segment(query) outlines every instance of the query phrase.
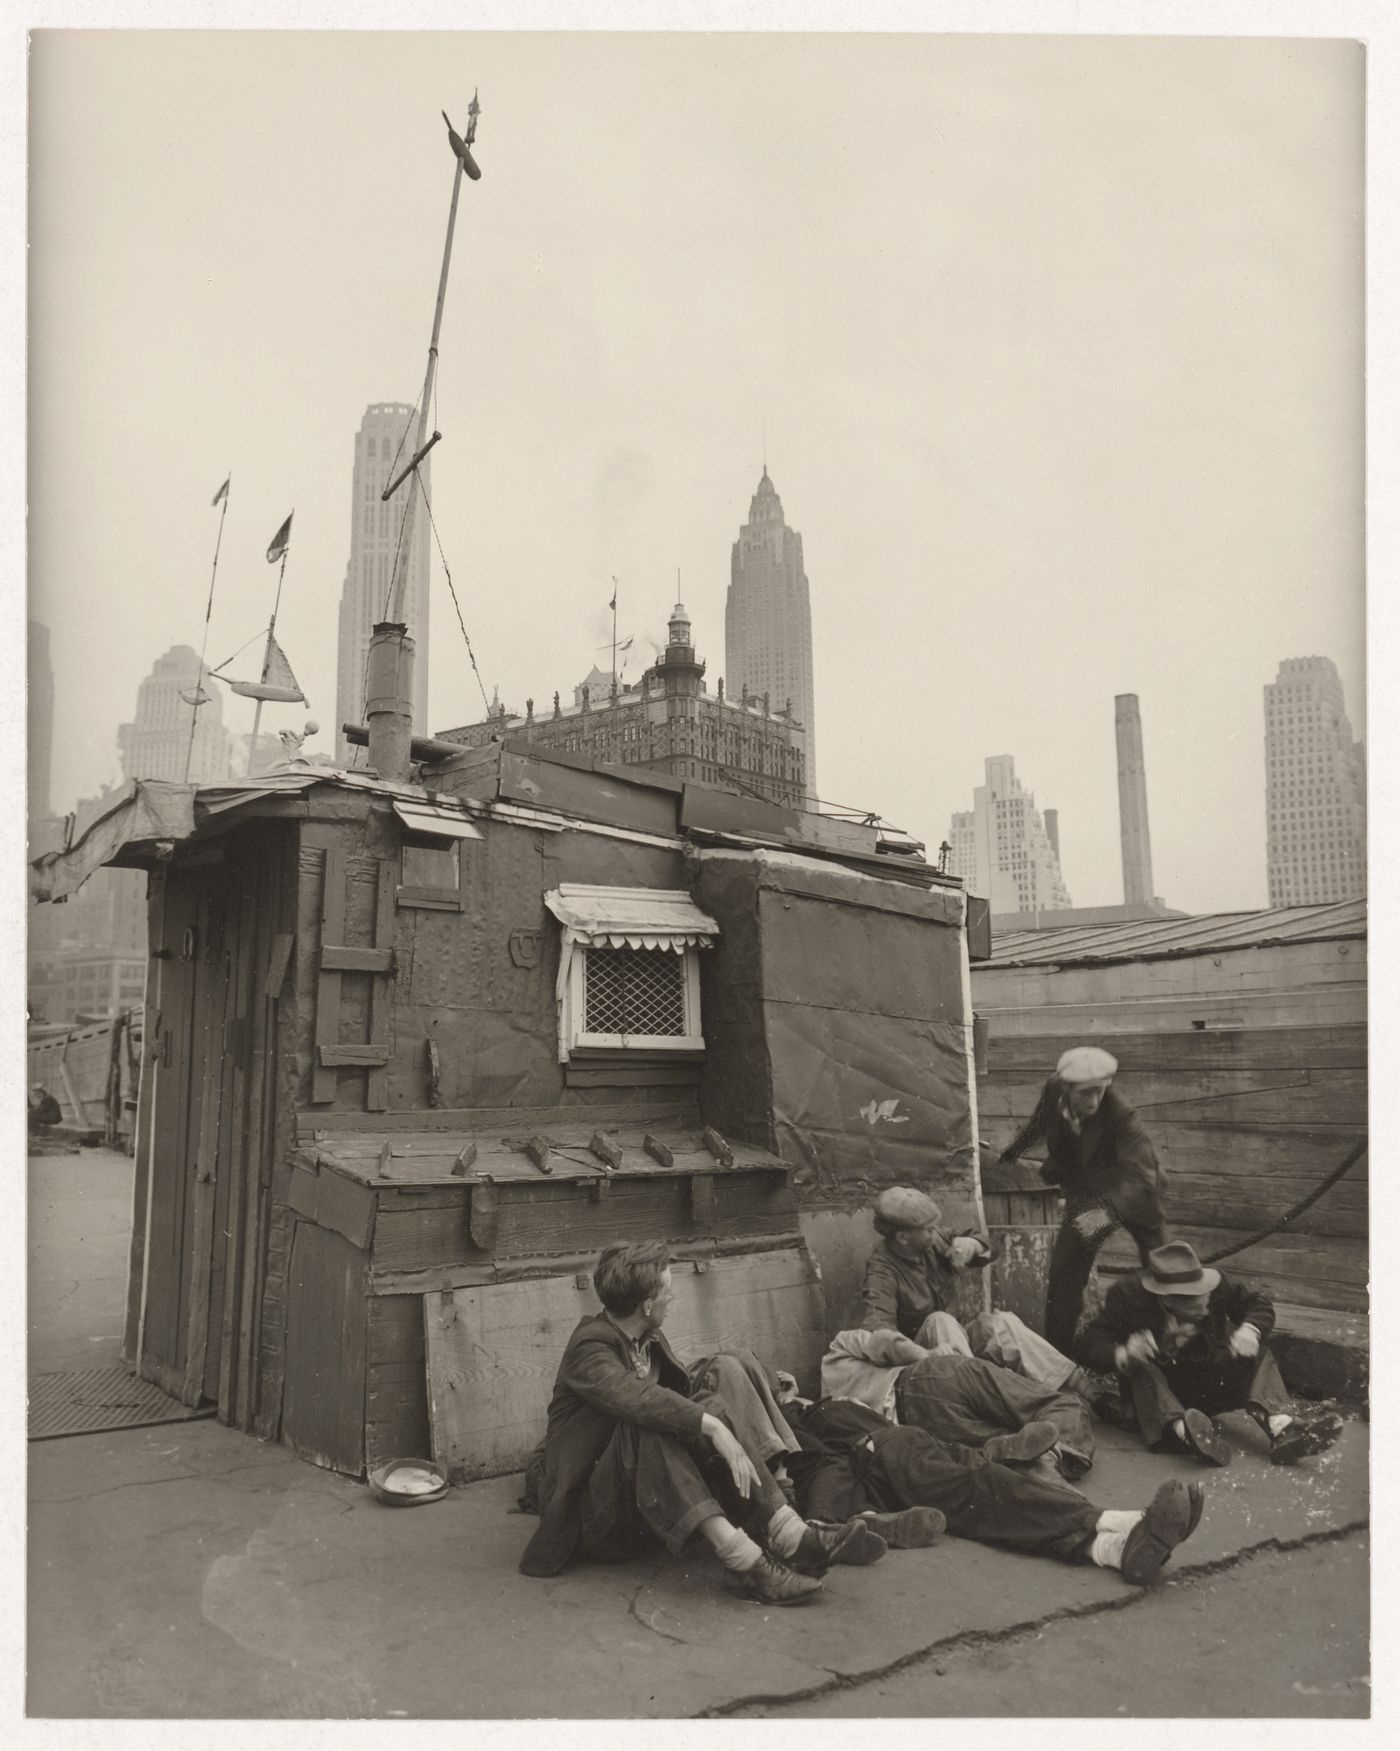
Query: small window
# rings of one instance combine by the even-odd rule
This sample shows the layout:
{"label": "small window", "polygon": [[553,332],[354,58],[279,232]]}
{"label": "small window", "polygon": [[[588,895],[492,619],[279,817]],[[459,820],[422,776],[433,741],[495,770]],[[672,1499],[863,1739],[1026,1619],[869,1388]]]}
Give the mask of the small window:
{"label": "small window", "polygon": [[659,1050],[703,1050],[697,949],[693,948],[578,946],[571,961],[567,1007],[567,1046]]}
{"label": "small window", "polygon": [[459,896],[460,880],[460,850],[458,842],[423,839],[405,839],[403,844],[401,882],[398,897],[401,903],[422,903],[449,899],[455,904]]}

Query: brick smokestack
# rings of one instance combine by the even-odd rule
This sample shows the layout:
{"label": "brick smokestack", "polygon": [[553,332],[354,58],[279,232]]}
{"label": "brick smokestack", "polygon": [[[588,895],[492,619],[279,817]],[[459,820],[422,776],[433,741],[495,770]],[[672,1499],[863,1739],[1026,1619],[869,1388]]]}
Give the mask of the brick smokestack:
{"label": "brick smokestack", "polygon": [[1115,696],[1115,719],[1124,901],[1126,905],[1152,905],[1154,900],[1144,756],[1138,696],[1130,694]]}

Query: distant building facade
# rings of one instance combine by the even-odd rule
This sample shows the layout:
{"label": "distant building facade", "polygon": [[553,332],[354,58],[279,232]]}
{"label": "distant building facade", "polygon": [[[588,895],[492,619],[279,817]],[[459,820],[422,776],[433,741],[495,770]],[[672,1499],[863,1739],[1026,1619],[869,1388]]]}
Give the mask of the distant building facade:
{"label": "distant building facade", "polygon": [[776,709],[789,709],[804,733],[807,797],[817,800],[815,710],[810,602],[801,535],[786,526],[782,504],[765,467],[748,515],[733,546],[725,615],[726,678],[732,695],[767,696]]}
{"label": "distant building facade", "polygon": [[27,777],[28,786],[27,818],[32,821],[47,816],[51,806],[52,746],[54,704],[54,686],[49,629],[42,623],[30,620],[27,626]]}
{"label": "distant building facade", "polygon": [[217,781],[231,776],[232,743],[222,720],[223,697],[217,683],[204,679],[207,702],[200,706],[191,742],[191,725],[196,709],[181,694],[194,692],[200,681],[201,666],[198,654],[188,645],[176,645],[159,658],[139,687],[134,720],[118,727],[118,743],[123,775],[126,779],[151,778],[183,781],[188,753],[190,782]]}
{"label": "distant building facade", "polygon": [[523,717],[499,705],[481,722],[437,733],[440,738],[480,747],[494,739],[515,738],[613,763],[635,765],[801,808],[807,788],[803,731],[789,713],[771,710],[771,699],[725,697],[723,680],[713,695],[704,682],[705,663],[695,655],[690,618],[679,602],[671,613],[666,651],[635,685],[613,687],[612,676],[596,669],[573,690],[573,703],[563,705],[556,694],[551,709],[537,716],[531,699]]}
{"label": "distant building facade", "polygon": [[1321,904],[1361,897],[1366,894],[1366,804],[1364,747],[1352,734],[1336,664],[1324,656],[1282,660],[1275,680],[1264,687],[1267,861],[1270,906]]}
{"label": "distant building facade", "polygon": [[1144,751],[1139,701],[1135,694],[1115,696],[1115,726],[1124,899],[1125,907],[1151,906],[1155,899],[1153,880]]}
{"label": "distant building facade", "polygon": [[1070,909],[1072,902],[1061,873],[1057,850],[1034,803],[1034,796],[1017,780],[1012,756],[996,756],[985,761],[986,782],[974,790],[973,809],[953,814],[950,827],[948,873],[961,878],[970,892],[987,898],[995,922],[999,915]]}
{"label": "distant building facade", "polygon": [[[339,611],[335,737],[338,761],[350,765],[356,753],[343,737],[342,724],[364,722],[367,658],[372,628],[385,618],[406,506],[417,485],[410,479],[386,503],[380,495],[414,452],[414,407],[404,403],[376,403],[367,408],[354,443],[350,552]],[[411,548],[404,564],[403,617],[415,642],[413,726],[415,734],[427,734],[428,717],[430,525],[421,495],[414,514]],[[431,490],[430,458],[419,465],[425,492]]]}

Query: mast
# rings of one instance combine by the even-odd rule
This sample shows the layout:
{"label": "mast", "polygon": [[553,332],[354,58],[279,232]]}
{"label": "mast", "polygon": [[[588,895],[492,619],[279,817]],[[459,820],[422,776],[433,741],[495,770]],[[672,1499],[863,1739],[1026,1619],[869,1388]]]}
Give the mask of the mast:
{"label": "mast", "polygon": [[[260,679],[264,685],[268,681],[273,648],[275,627],[287,558],[287,548],[283,548],[281,556],[278,579],[273,608],[266,636],[264,659]],[[252,776],[256,768],[260,720],[264,702],[263,697],[257,697],[252,735],[247,766],[247,776]]]}
{"label": "mast", "polygon": [[213,501],[221,507],[211,572],[211,576],[200,656],[199,670],[192,707],[190,735],[186,753],[183,782],[188,783],[199,710],[205,701],[203,693],[207,644],[218,563],[231,483],[231,470]]}
{"label": "mast", "polygon": [[[417,465],[430,446],[427,442],[432,394],[438,358],[438,350],[463,172],[471,154],[458,153],[454,142],[455,171],[427,363],[419,410],[419,419],[413,455],[409,468],[417,482]],[[406,569],[409,563],[417,506],[417,493],[411,490],[405,512],[386,617],[388,623],[401,623]],[[474,92],[465,141],[467,149],[474,142],[479,106]],[[385,499],[406,476],[402,475],[384,494]],[[449,138],[453,134],[449,123]]]}

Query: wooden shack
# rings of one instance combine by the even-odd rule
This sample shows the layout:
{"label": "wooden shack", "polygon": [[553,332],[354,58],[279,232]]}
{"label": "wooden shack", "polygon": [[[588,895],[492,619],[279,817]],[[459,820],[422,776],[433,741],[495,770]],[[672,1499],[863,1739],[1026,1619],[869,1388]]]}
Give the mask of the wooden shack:
{"label": "wooden shack", "polygon": [[[1273,1225],[1318,1186],[1365,1137],[1367,1120],[1366,913],[1364,901],[1332,905],[1017,932],[995,938],[990,959],[972,969],[975,1006],[989,1037],[978,1099],[984,1140],[997,1150],[1024,1123],[1060,1053],[1071,1043],[1100,1043],[1117,1058],[1121,1091],[1149,1128],[1168,1176],[1168,1218],[1173,1233],[1209,1256]],[[1293,1307],[1362,1312],[1367,1306],[1368,1258],[1367,1160],[1364,1154],[1309,1210],[1234,1256],[1229,1265]],[[1054,1201],[1025,1162],[1015,1169],[985,1168],[988,1218],[1006,1228],[1004,1300],[1030,1315],[1054,1217]],[[1117,1237],[1101,1256],[1104,1271],[1127,1268],[1137,1261],[1133,1245]]]}
{"label": "wooden shack", "polygon": [[445,753],[437,743],[411,784],[299,764],[238,786],[130,786],[74,846],[36,866],[36,890],[63,893],[101,860],[149,869],[150,939],[126,1349],[140,1373],[190,1403],[213,1401],[222,1419],[352,1475],[396,1455],[433,1453],[458,1479],[516,1468],[539,1435],[557,1356],[578,1315],[593,1308],[591,1263],[610,1238],[666,1238],[678,1262],[673,1334],[691,1354],[747,1342],[812,1382],[826,1330],[850,1316],[873,1190],[897,1177],[927,1186],[971,1221],[978,1213],[965,895],[916,856],[881,850],[879,832],[637,770],[511,745]]}

